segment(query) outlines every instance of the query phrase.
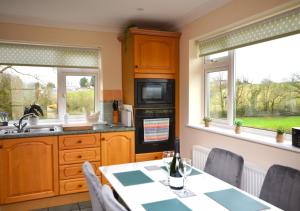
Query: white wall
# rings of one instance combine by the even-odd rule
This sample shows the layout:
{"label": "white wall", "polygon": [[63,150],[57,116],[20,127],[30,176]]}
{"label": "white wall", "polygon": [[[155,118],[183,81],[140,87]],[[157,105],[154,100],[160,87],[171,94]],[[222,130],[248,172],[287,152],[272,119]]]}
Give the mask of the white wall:
{"label": "white wall", "polygon": [[201,94],[201,88],[203,84],[201,80],[201,63],[199,58],[197,57],[194,42],[197,38],[220,31],[237,26],[242,23],[269,15],[281,10],[291,4],[292,1],[282,0],[234,0],[226,5],[186,25],[182,29],[182,35],[180,43],[180,127],[181,149],[182,156],[187,156],[191,157],[192,149],[192,145],[201,145],[210,148],[217,147],[227,149],[243,156],[246,161],[254,163],[262,168],[266,170],[274,163],[290,166],[300,170],[300,153],[293,152],[269,146],[263,145],[225,136],[190,128],[186,126],[189,121],[189,113],[192,114],[190,118],[190,122],[200,122],[200,113],[203,108]]}

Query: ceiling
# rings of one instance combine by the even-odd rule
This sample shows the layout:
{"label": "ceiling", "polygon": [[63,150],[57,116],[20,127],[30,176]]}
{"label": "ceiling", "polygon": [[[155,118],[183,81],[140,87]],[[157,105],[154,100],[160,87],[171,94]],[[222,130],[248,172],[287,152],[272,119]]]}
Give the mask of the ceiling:
{"label": "ceiling", "polygon": [[159,29],[172,30],[178,29],[183,25],[229,2],[231,0],[0,0],[0,22],[5,22],[56,27],[70,28],[101,31],[121,31],[126,27],[133,24],[142,27],[155,27]]}

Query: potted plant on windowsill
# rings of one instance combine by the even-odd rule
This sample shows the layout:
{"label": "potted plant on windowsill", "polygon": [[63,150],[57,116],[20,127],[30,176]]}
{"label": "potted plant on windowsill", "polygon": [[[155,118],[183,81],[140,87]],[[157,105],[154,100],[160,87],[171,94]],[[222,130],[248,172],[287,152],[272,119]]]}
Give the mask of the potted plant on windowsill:
{"label": "potted plant on windowsill", "polygon": [[278,127],[276,131],[277,132],[276,139],[277,143],[282,143],[284,141],[284,137],[285,129],[282,127]]}
{"label": "potted plant on windowsill", "polygon": [[39,116],[44,116],[43,111],[40,105],[33,103],[35,104],[33,104],[28,107],[27,105],[24,110],[24,115],[32,113],[33,115],[28,118],[28,121],[30,125],[36,125],[38,124]]}
{"label": "potted plant on windowsill", "polygon": [[210,122],[213,120],[209,117],[204,117],[203,119],[205,127],[209,127],[210,126]]}
{"label": "potted plant on windowsill", "polygon": [[243,121],[238,119],[234,121],[235,128],[235,132],[236,134],[240,134],[241,132],[241,126],[243,125]]}

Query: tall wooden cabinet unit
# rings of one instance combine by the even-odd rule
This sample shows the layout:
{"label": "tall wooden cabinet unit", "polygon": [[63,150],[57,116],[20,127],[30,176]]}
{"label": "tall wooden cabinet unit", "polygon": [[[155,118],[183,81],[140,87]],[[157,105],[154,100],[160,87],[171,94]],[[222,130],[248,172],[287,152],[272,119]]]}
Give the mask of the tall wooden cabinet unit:
{"label": "tall wooden cabinet unit", "polygon": [[[134,78],[152,78],[175,79],[175,96],[176,120],[175,118],[176,126],[176,137],[179,137],[179,40],[181,33],[177,32],[171,32],[151,30],[147,30],[135,28],[130,28],[125,36],[121,39],[122,43],[122,76],[123,98],[124,103],[134,105]],[[149,155],[142,156],[138,158],[141,159],[142,157],[149,158]]]}
{"label": "tall wooden cabinet unit", "polygon": [[0,200],[1,204],[23,201],[54,196],[59,194],[58,173],[58,150],[57,137],[38,137],[34,138],[15,139],[4,141],[0,141],[0,192],[1,198]]}

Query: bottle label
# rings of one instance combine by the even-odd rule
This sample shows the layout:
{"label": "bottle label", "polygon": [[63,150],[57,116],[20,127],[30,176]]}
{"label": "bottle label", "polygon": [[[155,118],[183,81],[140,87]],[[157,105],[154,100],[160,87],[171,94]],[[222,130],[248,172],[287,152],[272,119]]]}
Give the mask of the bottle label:
{"label": "bottle label", "polygon": [[182,188],[183,186],[183,177],[174,177],[170,176],[169,179],[169,184],[171,187],[178,188]]}

